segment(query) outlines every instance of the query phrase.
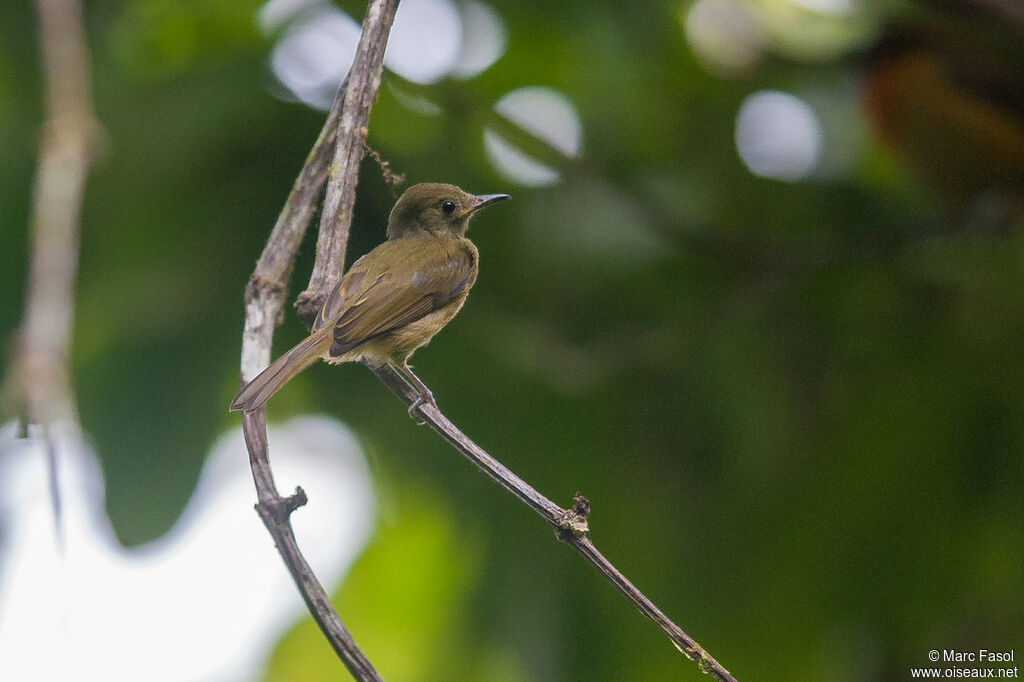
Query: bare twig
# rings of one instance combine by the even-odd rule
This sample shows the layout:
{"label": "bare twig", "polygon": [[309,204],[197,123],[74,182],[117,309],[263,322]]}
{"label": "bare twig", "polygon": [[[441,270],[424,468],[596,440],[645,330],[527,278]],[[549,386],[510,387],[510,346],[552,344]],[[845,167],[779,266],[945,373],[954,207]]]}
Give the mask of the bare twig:
{"label": "bare twig", "polygon": [[273,330],[280,323],[287,292],[287,283],[304,233],[314,213],[326,177],[336,138],[339,114],[346,79],[339,90],[322,130],[298,176],[270,235],[246,289],[245,300],[246,313],[242,347],[241,378],[244,383],[250,380],[270,363]]}
{"label": "bare twig", "polygon": [[[339,123],[338,143],[335,148],[322,213],[314,266],[309,285],[300,295],[296,304],[299,317],[309,326],[319,312],[331,289],[341,278],[345,264],[345,255],[355,198],[359,164],[364,154],[370,110],[380,84],[387,38],[399,0],[374,0],[368,6],[361,36],[344,96],[344,106]],[[357,70],[356,65],[365,65]]]}
{"label": "bare twig", "polygon": [[390,162],[384,159],[380,153],[364,141],[364,146],[365,150],[378,165],[384,179],[389,184],[395,187],[405,182],[405,173],[396,173],[391,167]]}
{"label": "bare twig", "polygon": [[281,497],[274,482],[269,457],[266,434],[265,410],[243,414],[243,431],[250,458],[250,463],[259,501],[256,509],[275,542],[277,548],[288,568],[310,613],[343,663],[356,680],[375,682],[383,679],[357,645],[331,604],[329,596],[319,582],[299,549],[290,521],[290,513],[307,502],[306,493],[298,487],[294,494],[286,498]]}
{"label": "bare twig", "polygon": [[[576,493],[573,508],[565,509],[554,503],[528,484],[466,436],[435,405],[424,402],[416,408],[427,424],[466,458],[496,482],[537,513],[554,528],[559,539],[572,546],[646,616],[653,621],[665,632],[676,647],[699,665],[702,670],[721,682],[735,682],[735,678],[696,642],[672,621],[601,554],[589,538],[588,518],[590,509],[590,502],[580,494]],[[411,407],[418,397],[416,392],[392,367],[384,366],[372,370],[382,382]]]}
{"label": "bare twig", "polygon": [[[341,181],[350,186],[353,199],[359,156],[339,170],[339,157],[348,158],[340,150],[362,149],[369,109],[379,84],[384,50],[398,0],[371,0],[364,21],[359,47],[348,78],[342,83],[326,122],[297,179],[246,288],[240,378],[244,385],[269,364],[274,329],[279,322],[286,297],[287,283],[302,236],[312,217],[332,160],[334,180],[328,190],[328,200],[338,195],[336,184]],[[350,673],[359,681],[374,681],[382,679],[355,642],[331,605],[329,597],[299,550],[290,521],[290,514],[307,500],[301,489],[287,499],[280,496],[273,479],[268,452],[264,409],[243,416],[243,429],[258,499],[256,509],[271,535],[311,614]],[[342,268],[351,210],[349,202],[346,223],[331,222],[331,233],[342,235],[341,250],[337,250],[337,240],[323,242],[331,255],[340,258],[336,269]],[[334,198],[332,216],[343,204],[339,198]],[[318,264],[321,249],[318,243]]]}

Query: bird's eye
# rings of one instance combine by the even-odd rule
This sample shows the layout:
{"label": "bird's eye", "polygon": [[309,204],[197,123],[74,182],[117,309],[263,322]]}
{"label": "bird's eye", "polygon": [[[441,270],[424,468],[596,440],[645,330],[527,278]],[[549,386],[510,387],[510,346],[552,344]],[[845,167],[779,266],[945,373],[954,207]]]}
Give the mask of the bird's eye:
{"label": "bird's eye", "polygon": [[449,214],[453,213],[456,207],[453,201],[445,201],[442,205],[442,210],[445,214]]}

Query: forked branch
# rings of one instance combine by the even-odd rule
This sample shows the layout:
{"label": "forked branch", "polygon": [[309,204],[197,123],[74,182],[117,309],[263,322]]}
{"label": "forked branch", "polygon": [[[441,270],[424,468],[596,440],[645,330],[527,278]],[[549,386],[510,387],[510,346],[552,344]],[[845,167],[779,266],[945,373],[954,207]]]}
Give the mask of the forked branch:
{"label": "forked branch", "polygon": [[[247,286],[245,296],[245,323],[242,342],[240,380],[244,385],[269,364],[274,330],[280,319],[287,293],[287,284],[302,237],[314,213],[326,177],[340,150],[358,148],[362,152],[370,106],[379,86],[384,50],[399,0],[370,0],[356,56],[348,78],[342,83],[323,129],[297,178]],[[353,677],[361,681],[378,681],[382,678],[359,648],[333,608],[328,595],[299,549],[290,522],[290,514],[307,500],[300,487],[291,497],[282,497],[274,484],[267,443],[265,413],[262,409],[243,415],[243,430],[258,499],[256,507],[313,618]],[[353,200],[358,164],[357,160],[340,169],[335,164],[332,186],[340,182],[350,185]],[[330,234],[343,243],[347,241],[348,221],[343,226],[332,220]],[[350,206],[347,221],[352,220]]]}
{"label": "forked branch", "polygon": [[[368,8],[362,37],[350,77],[339,93],[340,111],[337,101],[262,255],[246,292],[246,327],[243,342],[242,381],[247,381],[270,362],[270,340],[285,299],[285,285],[304,229],[313,212],[324,176],[329,175],[313,273],[310,283],[297,302],[300,318],[309,321],[314,317],[333,284],[341,278],[354,202],[358,165],[363,155],[369,109],[380,81],[380,64],[397,1],[374,0]],[[547,521],[560,539],[574,547],[646,616],[659,625],[671,641],[704,671],[721,682],[735,682],[735,678],[644,595],[598,551],[588,536],[589,502],[578,492],[571,510],[550,501],[472,441],[431,404],[424,403],[417,409],[424,420],[459,452]],[[306,501],[301,488],[290,498],[281,498],[274,485],[267,452],[264,411],[245,414],[243,425],[260,502],[257,507],[318,624],[354,676],[361,680],[380,678],[355,645],[296,546],[289,522],[290,513]],[[375,369],[377,377],[411,407],[417,396],[413,389],[390,367]]]}

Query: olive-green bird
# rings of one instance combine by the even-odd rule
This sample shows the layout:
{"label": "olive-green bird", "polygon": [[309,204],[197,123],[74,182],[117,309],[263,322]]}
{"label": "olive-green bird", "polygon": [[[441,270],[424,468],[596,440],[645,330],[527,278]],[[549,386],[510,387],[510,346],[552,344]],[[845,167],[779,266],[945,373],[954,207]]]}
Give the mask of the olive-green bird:
{"label": "olive-green bird", "polygon": [[333,364],[363,360],[374,368],[390,363],[419,393],[410,413],[423,403],[433,403],[432,393],[410,370],[407,362],[414,351],[425,344],[453,318],[464,303],[478,273],[478,250],[465,236],[471,217],[481,208],[510,197],[506,194],[472,195],[450,184],[425,183],[412,186],[399,198],[389,216],[387,240],[356,261],[328,297],[314,323],[311,335],[281,356],[236,394],[230,410],[252,411],[259,408],[290,379],[319,358]]}

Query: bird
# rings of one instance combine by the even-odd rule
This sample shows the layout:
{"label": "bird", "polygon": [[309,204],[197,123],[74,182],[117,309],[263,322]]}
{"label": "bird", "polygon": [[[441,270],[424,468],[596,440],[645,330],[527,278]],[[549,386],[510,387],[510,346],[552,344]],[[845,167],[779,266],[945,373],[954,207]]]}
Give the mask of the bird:
{"label": "bird", "polygon": [[432,393],[407,364],[412,354],[452,320],[462,307],[478,275],[479,251],[465,235],[471,219],[480,209],[509,198],[507,194],[473,195],[452,184],[422,183],[407,188],[390,211],[385,241],[357,260],[330,293],[314,321],[309,336],[282,355],[240,390],[230,404],[230,411],[252,412],[262,407],[284,384],[319,358],[331,364],[362,361],[373,369],[389,364],[417,391],[417,397],[409,409],[411,416],[424,403],[436,405]]}

